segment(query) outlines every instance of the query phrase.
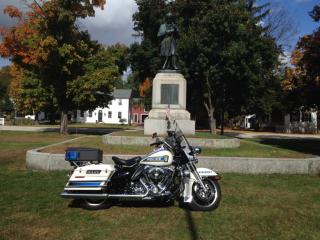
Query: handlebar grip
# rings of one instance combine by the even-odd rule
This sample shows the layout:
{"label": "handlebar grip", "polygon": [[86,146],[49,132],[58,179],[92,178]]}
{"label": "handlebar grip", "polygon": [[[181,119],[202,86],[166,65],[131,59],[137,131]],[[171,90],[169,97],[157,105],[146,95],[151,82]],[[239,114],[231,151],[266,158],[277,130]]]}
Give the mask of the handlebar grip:
{"label": "handlebar grip", "polygon": [[157,146],[163,144],[163,142],[161,141],[157,142],[155,142],[150,144],[150,146]]}

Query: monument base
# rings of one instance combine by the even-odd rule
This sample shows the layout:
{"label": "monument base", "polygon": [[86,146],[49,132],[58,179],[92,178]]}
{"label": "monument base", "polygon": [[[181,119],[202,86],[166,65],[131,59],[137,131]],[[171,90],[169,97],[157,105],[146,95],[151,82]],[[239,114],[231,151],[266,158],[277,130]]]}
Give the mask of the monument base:
{"label": "monument base", "polygon": [[153,81],[152,98],[152,109],[149,114],[148,118],[144,122],[144,135],[150,135],[156,132],[161,135],[166,135],[168,127],[167,124],[166,117],[169,111],[171,117],[176,120],[181,130],[187,135],[195,135],[195,121],[190,120],[190,113],[186,109],[186,104],[187,84],[186,80],[182,74],[176,71],[166,70],[158,73],[155,77]]}
{"label": "monument base", "polygon": [[[167,121],[164,119],[156,119],[147,118],[144,122],[144,135],[151,135],[156,132],[159,135],[166,135],[167,133]],[[195,121],[191,120],[176,120],[177,123],[180,128],[185,135],[194,135],[195,133]]]}

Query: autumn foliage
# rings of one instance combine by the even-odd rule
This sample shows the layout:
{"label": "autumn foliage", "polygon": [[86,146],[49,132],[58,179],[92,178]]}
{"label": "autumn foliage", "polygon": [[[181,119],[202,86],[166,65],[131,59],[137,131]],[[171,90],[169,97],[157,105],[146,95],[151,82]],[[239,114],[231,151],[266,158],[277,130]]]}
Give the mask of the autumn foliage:
{"label": "autumn foliage", "polygon": [[145,97],[146,96],[148,91],[150,91],[150,90],[152,86],[152,80],[151,82],[150,78],[146,78],[143,82],[139,87],[139,92],[141,97]]}
{"label": "autumn foliage", "polygon": [[[320,107],[320,60],[320,27],[311,34],[305,36],[301,38],[292,54],[292,59],[291,61],[292,67],[288,68],[285,73],[285,78],[282,83],[282,87],[287,94],[290,100],[295,103],[295,107],[303,106],[311,108],[316,108]],[[320,7],[318,4],[310,13],[310,15],[314,21],[319,22],[320,20]]]}
{"label": "autumn foliage", "polygon": [[[27,91],[30,95],[32,100],[31,105],[37,97],[41,97],[45,91],[49,90],[53,94],[52,98],[56,99],[58,109],[61,113],[61,132],[66,134],[67,128],[67,115],[69,110],[73,110],[75,105],[74,99],[72,98],[73,86],[72,82],[77,81],[78,77],[84,75],[84,67],[88,59],[96,53],[99,48],[97,43],[90,40],[89,34],[85,31],[80,30],[76,24],[77,19],[95,15],[95,7],[103,8],[107,0],[95,0],[91,1],[85,0],[34,0],[28,5],[29,9],[25,14],[14,6],[8,6],[4,9],[4,13],[18,21],[15,26],[8,28],[1,27],[0,32],[2,39],[0,46],[0,56],[8,58],[14,63],[16,68],[23,74],[29,75],[23,78],[28,80],[28,86],[39,91]],[[17,88],[24,88],[25,85],[21,83],[19,74],[16,74],[16,79],[15,83]],[[98,89],[92,89],[93,92]],[[27,98],[27,102],[31,99]]]}

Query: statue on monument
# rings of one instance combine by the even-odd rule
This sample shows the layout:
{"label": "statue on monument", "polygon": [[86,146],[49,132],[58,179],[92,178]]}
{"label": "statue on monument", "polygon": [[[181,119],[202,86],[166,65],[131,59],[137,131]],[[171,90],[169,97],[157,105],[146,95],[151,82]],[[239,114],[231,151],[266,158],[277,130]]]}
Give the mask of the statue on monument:
{"label": "statue on monument", "polygon": [[162,38],[160,55],[165,58],[165,61],[163,66],[162,69],[171,69],[176,70],[178,69],[176,65],[176,37],[177,39],[179,33],[176,25],[174,17],[171,12],[166,15],[166,22],[162,24],[161,25],[158,32],[157,36],[161,38]]}

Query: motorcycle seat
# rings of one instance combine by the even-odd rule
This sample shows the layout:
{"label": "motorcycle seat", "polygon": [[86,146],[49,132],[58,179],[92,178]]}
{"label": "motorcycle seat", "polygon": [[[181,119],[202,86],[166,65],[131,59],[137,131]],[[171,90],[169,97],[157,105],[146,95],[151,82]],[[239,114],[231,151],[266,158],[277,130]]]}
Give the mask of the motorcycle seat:
{"label": "motorcycle seat", "polygon": [[135,157],[127,160],[123,159],[113,156],[112,159],[116,165],[121,166],[127,167],[131,167],[135,165],[136,164],[141,161],[142,158],[140,157]]}

